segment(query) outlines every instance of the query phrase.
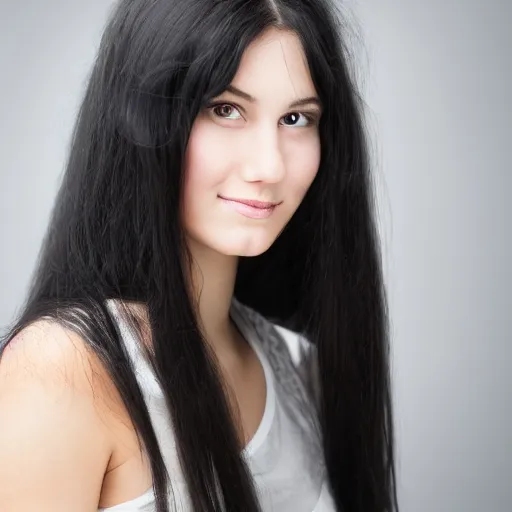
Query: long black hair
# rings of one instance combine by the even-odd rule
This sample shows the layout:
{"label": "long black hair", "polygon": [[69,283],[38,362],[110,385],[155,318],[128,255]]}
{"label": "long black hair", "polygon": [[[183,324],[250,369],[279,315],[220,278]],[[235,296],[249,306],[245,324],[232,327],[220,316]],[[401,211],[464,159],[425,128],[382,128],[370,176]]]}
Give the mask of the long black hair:
{"label": "long black hair", "polygon": [[207,350],[187,284],[187,249],[180,214],[184,156],[191,127],[198,112],[231,83],[246,47],[269,26],[294,31],[301,40],[313,81],[325,109],[320,122],[321,156],[319,172],[297,212],[271,248],[260,256],[240,260],[235,289],[236,298],[276,322],[305,335],[317,347],[320,382],[320,418],[329,485],[339,512],[382,512],[397,509],[387,315],[362,106],[352,75],[338,10],[323,0],[122,0],[115,8],[103,36],[74,131],[68,163],[23,311],[0,344],[0,351],[27,325],[46,316],[79,333],[105,366],[120,393],[151,464],[158,512],[168,512],[169,480],[145,403],[120,337],[119,329],[106,303],[108,298],[145,306],[152,338],[151,359],[172,417],[179,454],[195,511],[260,511],[250,472],[241,456],[240,447],[215,361]]}

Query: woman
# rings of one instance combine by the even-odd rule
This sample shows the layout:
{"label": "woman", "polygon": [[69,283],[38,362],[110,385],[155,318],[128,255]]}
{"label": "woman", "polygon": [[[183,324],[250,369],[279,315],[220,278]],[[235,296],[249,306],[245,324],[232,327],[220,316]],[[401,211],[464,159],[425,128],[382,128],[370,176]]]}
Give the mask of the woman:
{"label": "woman", "polygon": [[[119,3],[106,29],[78,118],[68,164],[27,301],[19,318],[0,346],[0,507],[1,511],[178,511],[380,512],[396,509],[385,299],[373,213],[362,117],[339,35],[341,30],[332,7],[320,0],[126,0]],[[295,339],[284,328],[301,334]]]}

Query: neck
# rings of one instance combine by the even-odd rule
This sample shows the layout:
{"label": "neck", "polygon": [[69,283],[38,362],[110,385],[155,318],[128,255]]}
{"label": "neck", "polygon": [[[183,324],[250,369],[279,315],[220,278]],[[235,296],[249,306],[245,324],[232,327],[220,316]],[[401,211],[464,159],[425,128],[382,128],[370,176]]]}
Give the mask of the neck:
{"label": "neck", "polygon": [[223,255],[192,240],[189,240],[189,248],[192,258],[191,280],[193,299],[197,306],[199,323],[206,340],[211,346],[219,359],[230,360],[237,356],[240,352],[240,346],[239,337],[230,319],[230,310],[235,284],[238,261],[238,257]]}

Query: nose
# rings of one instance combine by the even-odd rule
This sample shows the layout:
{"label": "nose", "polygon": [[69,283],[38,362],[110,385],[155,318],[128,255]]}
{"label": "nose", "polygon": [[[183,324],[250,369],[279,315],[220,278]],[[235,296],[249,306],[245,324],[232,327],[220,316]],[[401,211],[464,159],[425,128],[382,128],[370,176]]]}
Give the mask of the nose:
{"label": "nose", "polygon": [[242,178],[248,182],[259,182],[276,183],[282,181],[285,175],[285,164],[282,145],[278,127],[265,126],[260,128],[249,135],[249,139],[244,147],[241,157]]}

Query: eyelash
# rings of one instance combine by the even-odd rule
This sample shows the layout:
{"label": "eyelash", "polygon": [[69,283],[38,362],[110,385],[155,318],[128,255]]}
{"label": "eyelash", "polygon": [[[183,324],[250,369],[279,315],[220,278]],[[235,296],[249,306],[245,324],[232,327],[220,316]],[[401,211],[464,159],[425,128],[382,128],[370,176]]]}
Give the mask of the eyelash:
{"label": "eyelash", "polygon": [[[304,116],[308,121],[308,126],[314,125],[318,123],[318,116],[314,114],[304,112],[296,111],[292,111],[282,117],[292,114],[300,114]],[[239,111],[244,109],[233,103],[227,102],[218,102],[207,105],[207,110],[211,111],[217,107],[222,106],[229,106]],[[217,116],[222,119],[224,119],[220,116]]]}

